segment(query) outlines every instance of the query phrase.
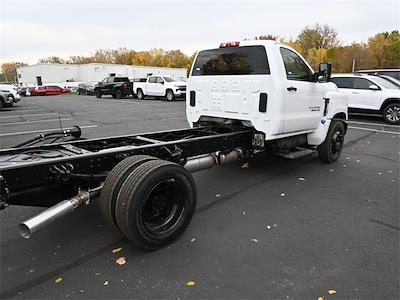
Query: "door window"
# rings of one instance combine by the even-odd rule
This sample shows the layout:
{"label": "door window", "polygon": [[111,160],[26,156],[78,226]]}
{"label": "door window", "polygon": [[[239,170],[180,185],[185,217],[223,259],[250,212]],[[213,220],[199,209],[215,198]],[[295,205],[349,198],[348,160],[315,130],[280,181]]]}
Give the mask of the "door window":
{"label": "door window", "polygon": [[156,79],[156,83],[159,83],[160,84],[164,82],[162,78],[161,77],[157,77]]}
{"label": "door window", "polygon": [[370,84],[371,85],[375,85],[375,84],[368,80],[363,78],[354,78],[354,89],[369,89]]}
{"label": "door window", "polygon": [[346,77],[335,77],[331,78],[331,81],[336,84],[338,88],[348,88],[352,89],[354,85],[354,78]]}
{"label": "door window", "polygon": [[151,83],[156,83],[156,77],[150,77],[148,82]]}
{"label": "door window", "polygon": [[307,65],[301,58],[301,57],[294,52],[286,48],[280,48],[281,55],[283,60],[287,76],[287,79],[292,80],[309,81],[313,81],[313,73]]}

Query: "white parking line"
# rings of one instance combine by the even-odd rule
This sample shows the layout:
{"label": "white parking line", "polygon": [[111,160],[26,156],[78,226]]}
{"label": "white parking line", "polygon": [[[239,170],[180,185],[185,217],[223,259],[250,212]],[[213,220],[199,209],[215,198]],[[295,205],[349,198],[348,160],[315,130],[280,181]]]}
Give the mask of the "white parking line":
{"label": "white parking line", "polygon": [[348,126],[348,128],[352,129],[368,131],[382,133],[391,134],[400,135],[400,132],[386,131],[382,130],[378,130],[369,128],[357,127],[352,126]]}
{"label": "white parking line", "polygon": [[63,121],[67,121],[75,119],[73,118],[65,118],[63,119],[53,119],[43,120],[27,121],[15,122],[11,123],[7,123],[1,124],[0,122],[0,127],[3,126],[17,125],[24,124],[36,123],[51,122],[55,122],[55,121],[59,122],[60,120]]}
{"label": "white parking line", "polygon": [[48,109],[20,109],[22,110],[18,109],[14,109],[16,110],[11,111],[15,113],[22,112],[26,112],[41,111],[48,111]]}
{"label": "white parking line", "polygon": [[19,115],[5,116],[1,116],[0,119],[7,118],[12,118],[23,117],[40,116],[51,115],[55,115],[70,114],[68,113],[45,113],[41,114],[31,114]]}
{"label": "white parking line", "polygon": [[[53,131],[60,130],[60,128],[56,128],[54,129],[37,130],[31,131],[20,132],[10,133],[0,134],[0,137],[8,136],[19,135],[23,135],[37,133],[49,132]],[[99,126],[97,125],[88,125],[86,126],[78,126],[82,129],[89,128],[95,128]],[[68,129],[72,129],[70,128],[64,128],[64,130]]]}
{"label": "white parking line", "polygon": [[367,122],[351,121],[347,121],[348,123],[353,124],[358,124],[369,125],[378,126],[387,127],[400,128],[400,126],[398,125],[380,124],[382,123]]}

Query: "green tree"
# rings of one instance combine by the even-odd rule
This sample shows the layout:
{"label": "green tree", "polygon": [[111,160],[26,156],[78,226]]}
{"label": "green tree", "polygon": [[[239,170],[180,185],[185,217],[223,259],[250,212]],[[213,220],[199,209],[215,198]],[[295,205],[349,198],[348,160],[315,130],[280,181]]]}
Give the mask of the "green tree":
{"label": "green tree", "polygon": [[313,48],[317,49],[322,48],[328,50],[339,46],[340,44],[336,30],[334,28],[327,25],[321,25],[317,23],[313,27],[306,26],[301,32],[298,36],[296,42],[300,45],[303,50],[303,54],[307,54],[308,49],[312,49]]}
{"label": "green tree", "polygon": [[57,56],[50,56],[48,57],[39,59],[38,62],[39,63],[58,64],[62,64],[66,63],[66,60]]}
{"label": "green tree", "polygon": [[17,81],[17,74],[16,69],[19,67],[23,66],[27,66],[27,64],[22,62],[12,62],[8,63],[3,63],[1,66],[0,82],[5,82],[16,83]]}

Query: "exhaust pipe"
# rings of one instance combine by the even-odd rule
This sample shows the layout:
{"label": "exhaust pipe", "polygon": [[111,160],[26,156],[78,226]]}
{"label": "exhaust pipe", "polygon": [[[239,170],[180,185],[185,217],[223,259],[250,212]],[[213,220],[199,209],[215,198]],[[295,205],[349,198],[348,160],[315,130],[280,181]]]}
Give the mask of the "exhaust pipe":
{"label": "exhaust pipe", "polygon": [[226,154],[220,152],[216,152],[211,154],[203,155],[189,158],[184,166],[189,172],[196,172],[202,170],[208,169],[216,165],[221,165],[238,160],[239,158],[243,156],[243,152],[239,147]]}
{"label": "exhaust pipe", "polygon": [[102,186],[100,186],[88,191],[82,192],[71,198],[63,201],[45,210],[38,215],[29,219],[26,221],[19,224],[19,230],[20,234],[23,238],[28,239],[35,233],[48,225],[53,222],[65,216],[70,214],[78,207],[90,200],[90,198],[95,197],[99,195],[102,188]]}
{"label": "exhaust pipe", "polygon": [[[20,234],[23,238],[28,239],[35,233],[57,220],[72,213],[76,208],[82,205],[94,197],[98,196],[103,186],[100,186],[88,191],[81,192],[75,196],[67,200],[62,201],[56,205],[45,210],[38,215],[19,224],[19,230]],[[184,166],[188,171],[193,172],[208,169],[216,165],[221,165],[238,160],[239,158],[243,156],[243,151],[239,148],[237,148],[228,153],[217,152],[210,154],[189,158]]]}

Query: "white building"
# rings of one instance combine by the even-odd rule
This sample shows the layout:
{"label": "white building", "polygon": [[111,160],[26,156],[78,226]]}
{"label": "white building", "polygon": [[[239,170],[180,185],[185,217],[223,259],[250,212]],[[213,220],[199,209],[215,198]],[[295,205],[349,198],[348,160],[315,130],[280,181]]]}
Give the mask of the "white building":
{"label": "white building", "polygon": [[153,67],[141,66],[125,65],[109,64],[91,63],[89,64],[38,64],[27,66],[17,68],[17,72],[18,82],[20,86],[28,86],[28,87],[48,84],[71,85],[76,85],[81,82],[92,82],[96,83],[111,75],[120,76],[125,76],[132,80],[136,78],[145,78],[150,75],[157,74],[169,75],[173,77],[187,77],[187,70],[183,68],[175,68]]}

